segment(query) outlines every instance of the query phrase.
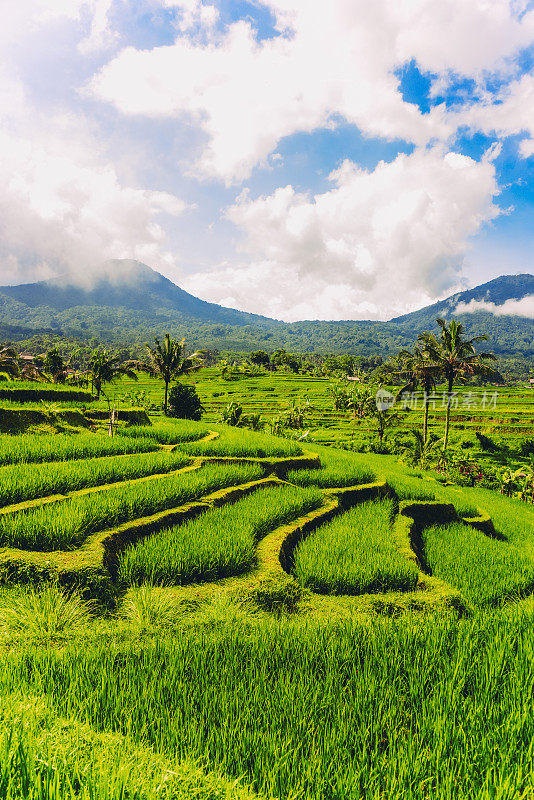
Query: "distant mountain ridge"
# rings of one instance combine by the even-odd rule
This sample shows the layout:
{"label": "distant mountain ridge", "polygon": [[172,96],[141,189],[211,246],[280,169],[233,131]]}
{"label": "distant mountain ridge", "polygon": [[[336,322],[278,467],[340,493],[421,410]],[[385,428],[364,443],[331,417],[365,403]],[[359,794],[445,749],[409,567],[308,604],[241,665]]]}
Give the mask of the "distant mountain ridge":
{"label": "distant mountain ridge", "polygon": [[421,329],[434,329],[436,317],[456,315],[462,320],[468,333],[483,333],[489,336],[489,347],[506,355],[534,355],[534,319],[516,316],[498,316],[483,310],[460,314],[455,313],[458,304],[482,301],[503,305],[509,300],[520,300],[534,294],[534,275],[503,276],[387,322],[363,321],[307,321],[288,323],[210,303],[196,298],[144,264],[133,261],[108,261],[87,287],[83,288],[84,275],[73,279],[68,277],[35,283],[0,287],[0,338],[4,340],[22,340],[36,333],[56,333],[79,339],[96,338],[102,342],[132,344],[149,340],[168,331],[184,336],[194,346],[243,351],[260,348],[271,350],[280,347],[299,352],[350,352],[357,355],[381,354],[386,355],[411,345]]}

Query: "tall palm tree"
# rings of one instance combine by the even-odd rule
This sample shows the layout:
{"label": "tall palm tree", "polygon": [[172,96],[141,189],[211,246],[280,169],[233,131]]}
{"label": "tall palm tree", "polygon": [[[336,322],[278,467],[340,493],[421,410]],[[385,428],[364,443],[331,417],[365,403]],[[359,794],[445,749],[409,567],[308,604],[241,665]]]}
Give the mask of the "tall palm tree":
{"label": "tall palm tree", "polygon": [[119,358],[109,355],[106,351],[95,350],[91,355],[89,362],[89,368],[88,373],[91,377],[94,389],[96,391],[97,399],[99,399],[103,384],[111,382],[115,379],[124,376],[137,380],[137,374],[130,368],[124,364],[120,363]]}
{"label": "tall palm tree", "polygon": [[198,351],[185,358],[185,339],[179,340],[170,338],[170,333],[166,333],[163,344],[155,337],[155,347],[151,349],[147,342],[146,346],[153,372],[161,377],[165,384],[164,411],[167,415],[168,386],[173,378],[188,374],[201,368],[204,362],[201,358],[202,352]]}
{"label": "tall palm tree", "polygon": [[441,373],[447,382],[447,401],[445,431],[443,447],[443,453],[447,448],[450,424],[450,414],[454,383],[458,380],[464,380],[475,376],[479,376],[487,379],[501,381],[502,377],[498,371],[485,364],[484,360],[496,360],[496,356],[492,353],[477,353],[474,346],[477,342],[487,340],[487,335],[476,336],[469,339],[464,338],[464,329],[462,324],[452,319],[448,326],[444,318],[438,318],[437,322],[440,328],[439,339],[429,332],[423,332],[418,338],[425,357],[437,364]]}
{"label": "tall palm tree", "polygon": [[401,399],[403,395],[409,392],[413,392],[420,386],[423,391],[423,405],[424,409],[423,432],[423,442],[427,443],[428,433],[428,420],[431,397],[436,385],[436,380],[439,375],[439,366],[420,348],[416,346],[413,351],[403,350],[398,354],[397,359],[401,365],[401,374],[405,374],[408,378],[407,382],[400,390],[397,395],[397,399]]}

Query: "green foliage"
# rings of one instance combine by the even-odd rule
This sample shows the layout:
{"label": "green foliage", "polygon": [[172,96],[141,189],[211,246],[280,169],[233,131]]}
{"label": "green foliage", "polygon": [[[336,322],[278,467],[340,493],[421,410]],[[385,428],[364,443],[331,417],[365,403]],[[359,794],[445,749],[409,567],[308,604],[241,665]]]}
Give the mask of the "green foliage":
{"label": "green foliage", "polygon": [[157,628],[168,627],[176,623],[178,605],[174,598],[160,589],[146,584],[138,586],[131,586],[121,603],[119,611],[120,616],[127,621],[140,633],[152,631]]}
{"label": "green foliage", "polygon": [[19,635],[35,638],[47,638],[74,633],[88,626],[92,612],[92,604],[84,601],[78,593],[65,594],[56,584],[42,585],[38,591],[30,587],[9,597],[7,602],[0,604],[0,628],[11,635]]}
{"label": "green foliage", "polygon": [[0,389],[0,400],[23,403],[24,402],[55,401],[84,404],[92,402],[92,397],[89,392],[67,386],[45,384],[32,381],[17,381],[4,384]]}
{"label": "green foliage", "polygon": [[497,602],[511,596],[534,591],[534,561],[506,542],[493,539],[469,526],[459,523],[455,523],[444,526],[435,525],[424,529],[422,535],[426,558],[433,573],[458,588],[467,599],[474,604],[481,605]]}
{"label": "green foliage", "polygon": [[61,434],[51,435],[22,434],[0,437],[0,465],[31,462],[40,463],[52,461],[67,461],[109,455],[118,455],[153,451],[157,448],[153,441],[143,436],[136,438],[129,436],[106,437],[98,434]]}
{"label": "green foliage", "polygon": [[50,495],[73,491],[95,486],[129,480],[153,474],[164,473],[184,467],[188,460],[184,454],[177,452],[137,454],[118,458],[114,456],[37,464],[25,463],[0,467],[0,505],[9,505]]}
{"label": "green foliage", "polygon": [[279,615],[296,613],[300,608],[302,601],[308,598],[308,593],[299,582],[292,577],[271,577],[263,580],[249,592],[246,599],[262,611]]}
{"label": "green foliage", "polygon": [[169,419],[159,420],[152,425],[129,427],[123,429],[121,433],[124,437],[137,440],[151,440],[160,444],[170,445],[200,439],[208,433],[208,428],[194,421],[186,420],[177,421]]}
{"label": "green foliage", "polygon": [[295,555],[295,575],[303,585],[317,592],[329,594],[358,594],[401,590],[406,591],[415,589],[418,577],[418,571],[414,564],[408,561],[397,550],[391,534],[391,525],[393,513],[393,502],[388,500],[364,503],[333,519],[316,530],[297,548]]}
{"label": "green foliage", "polygon": [[375,479],[374,471],[367,466],[360,463],[358,456],[344,451],[313,445],[313,449],[320,453],[321,469],[290,470],[287,475],[287,481],[302,486],[317,486],[325,488],[338,486],[342,487],[358,485],[369,482]]}
{"label": "green foliage", "polygon": [[154,339],[155,347],[151,349],[147,343],[146,348],[154,374],[159,375],[165,384],[164,407],[164,413],[167,414],[168,406],[168,390],[171,380],[182,375],[186,375],[198,370],[202,365],[201,352],[196,352],[189,356],[185,357],[185,339],[179,340],[170,338],[170,333],[166,333],[162,344],[157,337]]}
{"label": "green foliage", "polygon": [[261,489],[229,506],[215,509],[182,525],[173,527],[146,539],[124,553],[119,572],[121,580],[129,584],[140,584],[146,582],[153,584],[182,584],[225,577],[238,574],[250,568],[254,564],[256,542],[271,529],[315,508],[322,502],[322,494],[316,490],[284,486]]}
{"label": "green foliage", "polygon": [[113,527],[125,521],[154,514],[170,508],[174,508],[198,498],[211,491],[258,478],[263,474],[260,467],[249,465],[227,465],[213,464],[196,471],[174,475],[169,475],[127,485],[113,486],[105,490],[77,496],[68,499],[21,512],[0,516],[0,544],[30,550],[49,550],[68,549],[78,546],[89,533]]}
{"label": "green foliage", "polygon": [[178,383],[171,387],[168,397],[168,408],[167,412],[169,416],[177,418],[194,420],[198,421],[200,420],[204,409],[194,386]]}
{"label": "green foliage", "polygon": [[239,428],[224,426],[220,426],[216,428],[220,433],[220,437],[207,442],[198,442],[184,443],[180,448],[185,452],[191,455],[222,456],[229,457],[255,457],[259,458],[272,457],[288,457],[301,455],[303,450],[294,442],[282,439],[262,433],[246,431]]}

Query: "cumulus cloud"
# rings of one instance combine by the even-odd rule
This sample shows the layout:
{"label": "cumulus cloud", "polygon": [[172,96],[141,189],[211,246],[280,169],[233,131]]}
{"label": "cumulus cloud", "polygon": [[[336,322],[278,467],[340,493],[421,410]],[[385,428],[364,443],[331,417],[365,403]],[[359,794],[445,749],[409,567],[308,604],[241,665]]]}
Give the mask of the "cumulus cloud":
{"label": "cumulus cloud", "polygon": [[[534,139],[534,74],[525,74],[520,79],[512,81],[495,94],[486,96],[483,100],[457,113],[456,118],[457,125],[466,125],[474,131],[481,131],[487,134],[495,134],[502,137],[524,133],[528,133],[530,137]],[[532,154],[532,143],[530,139],[522,142],[520,148],[520,153],[524,158]]]}
{"label": "cumulus cloud", "polygon": [[276,190],[272,195],[252,199],[245,191],[226,214],[244,233],[248,264],[226,266],[188,279],[187,287],[214,301],[289,320],[304,318],[338,319],[359,318],[386,319],[431,301],[459,285],[464,253],[469,240],[485,222],[495,218],[500,211],[492,200],[498,191],[492,161],[477,162],[468,157],[436,148],[399,156],[391,163],[381,162],[373,171],[366,171],[347,161],[330,176],[334,188],[315,197],[296,192],[291,185]]}
{"label": "cumulus cloud", "polygon": [[137,258],[150,264],[175,263],[165,248],[165,231],[158,221],[161,214],[177,216],[187,208],[181,199],[169,193],[144,189],[122,183],[113,165],[99,154],[100,146],[81,121],[69,115],[43,118],[25,106],[24,93],[13,82],[7,90],[19,100],[17,111],[11,106],[10,115],[1,115],[0,150],[0,283],[12,283],[45,277],[75,268],[83,270],[108,258]]}
{"label": "cumulus cloud", "polygon": [[[516,17],[508,0],[442,0],[404,0],[395,4],[387,0],[332,0],[326,7],[322,0],[263,0],[273,12],[282,35],[259,42],[251,25],[241,20],[229,26],[225,33],[214,31],[211,11],[206,18],[207,42],[194,41],[187,36],[178,36],[175,44],[143,51],[128,46],[101,70],[89,84],[94,96],[111,103],[126,114],[191,118],[207,135],[207,142],[194,168],[198,175],[219,177],[229,183],[243,181],[257,164],[263,164],[280,139],[299,131],[311,131],[342,118],[358,126],[365,134],[390,139],[400,138],[421,145],[435,138],[445,140],[455,132],[454,119],[439,106],[423,115],[415,105],[403,101],[394,69],[414,58],[421,67],[446,77],[452,73],[478,77],[485,70],[502,69],[508,57],[534,40],[534,11]],[[182,8],[186,27],[193,18],[201,25],[200,11],[213,8],[194,0],[166,0],[166,4]]]}
{"label": "cumulus cloud", "polygon": [[497,316],[512,315],[520,316],[534,319],[534,295],[530,294],[518,300],[510,299],[499,305],[486,301],[482,301],[472,300],[468,303],[460,303],[456,306],[455,313],[472,313],[482,311],[489,312]]}

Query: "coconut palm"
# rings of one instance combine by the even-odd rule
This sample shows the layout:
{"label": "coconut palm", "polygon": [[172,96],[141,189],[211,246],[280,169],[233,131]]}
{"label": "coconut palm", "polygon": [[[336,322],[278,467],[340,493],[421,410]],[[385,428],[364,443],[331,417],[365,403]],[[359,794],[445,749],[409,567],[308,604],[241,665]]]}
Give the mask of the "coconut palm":
{"label": "coconut palm", "polygon": [[167,415],[168,388],[172,379],[180,376],[189,374],[201,368],[204,362],[201,358],[202,352],[198,351],[185,358],[185,339],[179,340],[170,338],[170,333],[166,333],[163,344],[155,337],[155,347],[151,349],[147,342],[146,346],[153,372],[161,377],[165,383],[164,412]]}
{"label": "coconut palm", "polygon": [[98,399],[102,391],[103,384],[111,382],[117,378],[125,376],[137,380],[137,376],[136,372],[125,364],[121,363],[118,357],[112,356],[105,351],[95,350],[91,355],[89,362],[89,368],[88,372]]}
{"label": "coconut palm", "polygon": [[428,436],[428,419],[431,397],[435,389],[437,379],[439,375],[440,368],[428,354],[416,346],[413,351],[403,350],[398,354],[397,359],[401,366],[401,375],[406,375],[408,379],[406,384],[401,388],[397,395],[397,399],[401,399],[405,394],[414,392],[419,386],[423,391],[423,404],[424,408],[423,429],[423,442],[426,443]]}
{"label": "coconut palm", "polygon": [[477,342],[487,340],[487,335],[476,336],[469,339],[464,338],[464,329],[462,324],[453,319],[448,326],[444,319],[438,317],[437,322],[440,328],[439,340],[432,334],[425,331],[418,337],[425,358],[437,364],[440,372],[447,382],[447,400],[445,432],[443,443],[443,453],[447,450],[450,422],[450,411],[454,385],[457,380],[464,380],[476,376],[492,380],[502,381],[502,377],[498,371],[485,364],[484,360],[496,360],[496,356],[492,353],[477,353],[474,346]]}

